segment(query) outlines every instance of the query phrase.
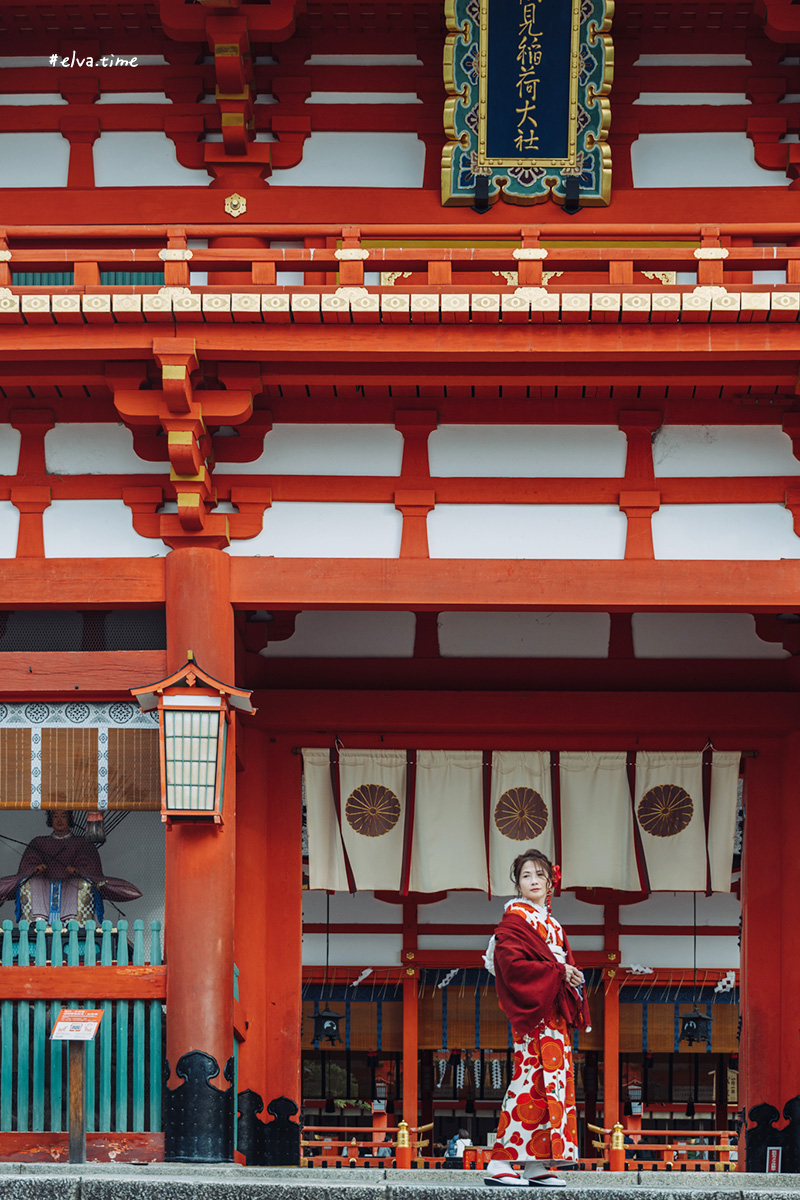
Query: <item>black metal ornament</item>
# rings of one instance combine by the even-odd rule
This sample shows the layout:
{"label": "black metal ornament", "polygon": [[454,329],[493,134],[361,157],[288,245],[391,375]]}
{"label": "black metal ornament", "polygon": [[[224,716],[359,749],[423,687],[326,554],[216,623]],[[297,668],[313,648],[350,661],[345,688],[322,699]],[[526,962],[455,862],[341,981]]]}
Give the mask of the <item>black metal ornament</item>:
{"label": "black metal ornament", "polygon": [[314,1041],[320,1043],[326,1040],[332,1045],[342,1044],[339,1028],[339,1022],[342,1018],[342,1014],[337,1014],[326,1007],[323,1011],[314,1015]]}
{"label": "black metal ornament", "polygon": [[697,1005],[697,928],[696,905],[696,892],[693,892],[693,946],[694,968],[694,982],[693,989],[695,993],[694,1007],[692,1012],[682,1015],[679,1041],[686,1041],[690,1046],[699,1041],[705,1043],[710,1039],[710,1026],[713,1019],[700,1012]]}
{"label": "black metal ornament", "polygon": [[693,1011],[682,1015],[681,1022],[680,1041],[686,1041],[690,1046],[696,1042],[706,1043],[710,1035],[711,1018],[699,1012],[696,1003]]}

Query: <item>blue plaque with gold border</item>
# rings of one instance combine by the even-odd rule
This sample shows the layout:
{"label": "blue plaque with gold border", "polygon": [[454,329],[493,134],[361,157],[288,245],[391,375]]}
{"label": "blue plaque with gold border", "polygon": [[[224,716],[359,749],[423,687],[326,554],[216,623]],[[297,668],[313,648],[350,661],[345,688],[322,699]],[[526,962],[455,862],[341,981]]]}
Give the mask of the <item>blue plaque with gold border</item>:
{"label": "blue plaque with gold border", "polygon": [[446,141],[442,162],[442,195],[444,204],[473,204],[479,176],[488,177],[488,200],[525,204],[551,199],[564,204],[569,177],[577,179],[581,204],[607,204],[611,194],[611,154],[607,141],[610,118],[609,94],[613,75],[613,48],[610,32],[614,0],[446,0],[447,34],[443,75],[448,96],[444,113]]}

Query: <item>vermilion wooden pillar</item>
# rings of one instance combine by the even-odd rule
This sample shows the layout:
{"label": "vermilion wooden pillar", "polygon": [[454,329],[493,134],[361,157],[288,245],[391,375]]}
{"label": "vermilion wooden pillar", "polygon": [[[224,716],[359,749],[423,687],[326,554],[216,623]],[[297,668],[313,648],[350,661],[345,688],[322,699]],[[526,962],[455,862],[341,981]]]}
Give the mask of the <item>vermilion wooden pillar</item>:
{"label": "vermilion wooden pillar", "polygon": [[[235,818],[235,747],[229,744],[222,826],[175,822],[167,832],[165,930],[167,969],[167,1056],[172,1070],[171,1087],[179,1082],[174,1071],[180,1056],[196,1049],[214,1057],[220,1070],[212,1085],[228,1088],[222,1072],[233,1051],[233,949],[236,823]],[[230,560],[220,551],[202,548],[184,548],[172,551],[166,558],[167,671],[181,667],[191,649],[198,664],[214,677],[233,683],[234,635],[230,590]]]}
{"label": "vermilion wooden pillar", "polygon": [[604,1091],[603,1108],[603,1127],[609,1130],[619,1120],[619,995],[618,972],[616,968],[610,968],[605,972],[603,1018],[604,1025],[603,1038],[603,1087]]}
{"label": "vermilion wooden pillar", "polygon": [[747,760],[745,825],[742,882],[742,907],[741,1008],[743,1019],[740,1049],[740,1104],[747,1110],[766,1101],[782,1112],[784,1104],[800,1091],[800,965],[797,894],[794,882],[800,860],[800,805],[798,801],[798,779],[800,775],[800,734],[793,734],[777,745],[775,754],[763,749],[758,758]]}
{"label": "vermilion wooden pillar", "polygon": [[409,967],[403,979],[403,1063],[402,1086],[402,1110],[403,1118],[411,1128],[416,1127],[418,1123],[418,983],[416,970]]}
{"label": "vermilion wooden pillar", "polygon": [[266,786],[262,800],[267,832],[267,853],[259,868],[266,873],[266,926],[263,946],[260,950],[264,965],[266,997],[265,1019],[267,1027],[265,1102],[283,1095],[300,1105],[302,961],[302,801],[301,794],[302,760],[299,754],[293,754],[290,743],[274,743],[270,740],[267,752]]}
{"label": "vermilion wooden pillar", "polygon": [[239,1089],[256,1091],[266,1103],[284,1095],[300,1106],[301,1019],[302,879],[302,833],[301,760],[288,743],[277,745],[263,730],[252,724],[244,735],[244,770],[238,780],[236,909],[236,949],[242,1017],[248,1022],[239,1057]]}

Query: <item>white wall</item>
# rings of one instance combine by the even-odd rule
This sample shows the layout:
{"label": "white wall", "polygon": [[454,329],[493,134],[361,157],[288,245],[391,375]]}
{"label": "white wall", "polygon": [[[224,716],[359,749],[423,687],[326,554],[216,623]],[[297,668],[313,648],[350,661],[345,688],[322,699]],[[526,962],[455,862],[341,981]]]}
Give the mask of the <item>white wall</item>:
{"label": "white wall", "polygon": [[13,475],[17,474],[21,438],[21,434],[9,424],[0,424],[0,475]]}
{"label": "white wall", "polygon": [[442,505],[436,507],[428,516],[427,526],[431,558],[588,559],[616,559],[624,557],[627,522],[624,514],[612,505]]}
{"label": "white wall", "polygon": [[779,426],[730,426],[664,425],[655,433],[653,444],[654,469],[656,477],[724,477],[800,475],[800,463],[793,453],[791,440]]}
{"label": "white wall", "polygon": [[762,641],[756,634],[755,621],[752,615],[741,613],[635,613],[632,619],[632,626],[635,654],[637,658],[782,659],[790,656],[780,643]]}
{"label": "white wall", "polygon": [[269,178],[270,186],[378,188],[421,188],[423,180],[425,145],[412,133],[317,132],[305,141],[302,162],[295,167],[275,171]]}
{"label": "white wall", "polygon": [[303,658],[350,657],[354,658],[375,657],[413,657],[416,626],[415,615],[409,612],[345,611],[309,611],[298,614],[294,634],[290,639],[269,644],[261,653],[265,657],[296,657]]}
{"label": "white wall", "polygon": [[625,474],[626,438],[617,428],[605,425],[568,426],[546,425],[444,425],[433,431],[428,440],[431,475],[446,477],[620,477]]}
{"label": "white wall", "polygon": [[211,180],[206,170],[186,168],[178,162],[174,143],[161,131],[144,132],[109,132],[101,134],[92,147],[96,187],[208,186]]}
{"label": "white wall", "polygon": [[59,133],[50,132],[24,133],[2,133],[0,135],[0,179],[4,188],[67,187],[70,143]]}
{"label": "white wall", "polygon": [[689,504],[685,505],[665,505],[651,517],[655,559],[714,560],[735,560],[750,561],[800,558],[800,539],[794,533],[791,513],[779,504]]}
{"label": "white wall", "polygon": [[337,558],[343,557],[366,558],[397,558],[399,554],[402,531],[402,515],[390,504],[277,502],[265,511],[262,532],[253,539],[233,541],[230,547],[231,555],[254,556]]}
{"label": "white wall", "polygon": [[9,501],[2,500],[0,504],[0,558],[14,558],[16,554],[20,514],[17,508]]}
{"label": "white wall", "polygon": [[[138,457],[134,450],[132,432],[119,421],[118,423],[80,423],[58,424],[46,433],[45,440],[45,455],[47,472],[60,475],[146,474],[169,472],[170,462],[148,462]],[[166,454],[166,438],[164,448]]]}
{"label": "white wall", "polygon": [[263,454],[252,463],[217,463],[218,474],[249,474],[355,476],[396,476],[400,474],[403,449],[403,437],[392,425],[279,424],[265,437]]}
{"label": "white wall", "polygon": [[441,614],[438,623],[440,652],[443,657],[560,657],[605,658],[608,653],[610,618],[604,613],[489,612],[455,612]]}
{"label": "white wall", "polygon": [[140,558],[164,556],[168,549],[161,540],[140,536],[133,528],[131,510],[120,500],[56,500],[46,509],[43,516],[45,556],[52,558],[114,558],[135,557]]}
{"label": "white wall", "polygon": [[715,133],[675,133],[641,134],[631,147],[634,187],[639,188],[704,188],[789,186],[784,172],[764,170],[755,162],[753,145],[743,132]]}

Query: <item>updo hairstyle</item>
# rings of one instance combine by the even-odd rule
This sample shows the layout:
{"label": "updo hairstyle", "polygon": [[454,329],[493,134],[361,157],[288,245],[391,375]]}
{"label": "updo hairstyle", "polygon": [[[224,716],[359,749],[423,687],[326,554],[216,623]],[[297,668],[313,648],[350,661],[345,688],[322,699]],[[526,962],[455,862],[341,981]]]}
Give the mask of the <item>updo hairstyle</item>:
{"label": "updo hairstyle", "polygon": [[552,864],[548,857],[538,849],[530,848],[517,856],[513,861],[510,872],[510,878],[519,892],[519,880],[524,864],[529,861],[539,862],[544,865],[551,888],[553,884],[553,875]]}

